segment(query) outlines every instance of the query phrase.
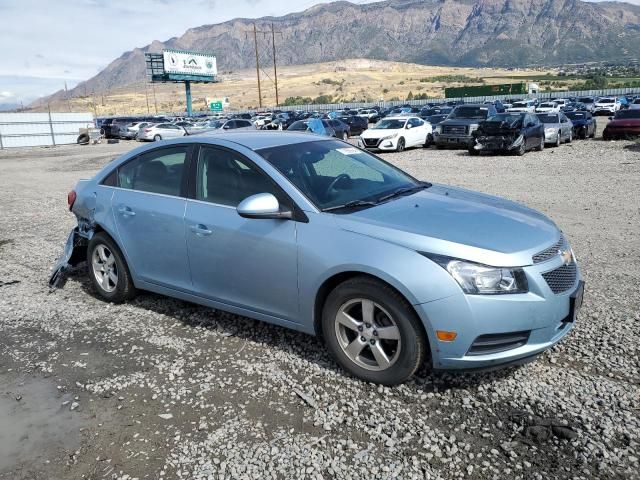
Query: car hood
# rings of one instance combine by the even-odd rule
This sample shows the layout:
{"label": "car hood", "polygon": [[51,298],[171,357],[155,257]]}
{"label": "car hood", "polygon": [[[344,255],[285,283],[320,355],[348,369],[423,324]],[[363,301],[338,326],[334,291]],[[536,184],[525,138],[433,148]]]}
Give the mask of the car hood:
{"label": "car hood", "polygon": [[554,244],[558,239],[560,234],[556,225],[544,215],[529,208],[508,200],[463,189],[441,185],[433,185],[432,187],[408,196],[400,197],[380,205],[349,214],[335,216],[339,227],[352,232],[380,239],[422,252],[444,255],[496,266],[522,266],[531,264],[533,255]]}
{"label": "car hood", "polygon": [[396,134],[403,131],[405,129],[381,129],[369,128],[360,135],[365,138],[380,138]]}
{"label": "car hood", "polygon": [[625,119],[615,119],[610,121],[607,125],[608,126],[625,127],[636,127],[640,126],[640,118],[636,119],[632,118],[629,118]]}

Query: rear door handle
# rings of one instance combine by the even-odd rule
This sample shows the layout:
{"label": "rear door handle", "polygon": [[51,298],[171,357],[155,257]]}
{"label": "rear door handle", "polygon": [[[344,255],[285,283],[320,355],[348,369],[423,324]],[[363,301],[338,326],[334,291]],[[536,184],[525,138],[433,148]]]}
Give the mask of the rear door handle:
{"label": "rear door handle", "polygon": [[193,233],[199,236],[208,236],[212,234],[212,230],[208,229],[206,225],[201,224],[191,225],[190,229]]}
{"label": "rear door handle", "polygon": [[135,216],[135,213],[130,207],[126,206],[121,206],[118,210],[118,211],[121,215],[126,217],[131,216]]}

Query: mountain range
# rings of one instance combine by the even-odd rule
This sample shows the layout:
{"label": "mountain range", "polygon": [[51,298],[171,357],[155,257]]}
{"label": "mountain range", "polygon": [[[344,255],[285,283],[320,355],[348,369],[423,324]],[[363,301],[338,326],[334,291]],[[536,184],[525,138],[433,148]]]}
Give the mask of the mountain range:
{"label": "mountain range", "polygon": [[[144,52],[159,52],[166,48],[216,53],[219,71],[224,72],[255,66],[253,22],[259,31],[268,31],[273,23],[276,32],[277,60],[281,66],[341,60],[349,58],[381,59],[434,65],[516,67],[602,61],[624,60],[640,56],[640,6],[619,2],[590,3],[576,0],[387,0],[379,2],[359,5],[344,1],[320,4],[301,12],[283,16],[254,19],[240,18],[217,24],[199,26],[188,30],[182,36],[163,41],[155,41],[145,47],[126,52],[95,76],[71,90],[71,95],[105,92],[113,88],[143,81],[145,77]],[[271,36],[259,35],[259,51],[269,51],[271,44]],[[65,92],[59,92],[52,97],[62,96]]]}

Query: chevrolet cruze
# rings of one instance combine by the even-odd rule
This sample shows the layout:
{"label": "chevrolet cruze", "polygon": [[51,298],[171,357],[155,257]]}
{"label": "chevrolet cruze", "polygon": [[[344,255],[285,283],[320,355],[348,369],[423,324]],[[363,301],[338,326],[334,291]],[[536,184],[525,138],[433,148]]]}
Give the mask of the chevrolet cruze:
{"label": "chevrolet cruze", "polygon": [[582,300],[583,282],[570,245],[558,227],[542,214],[508,200],[443,185],[421,182],[364,150],[335,139],[292,132],[230,132],[224,135],[196,135],[140,147],[109,163],[90,180],[81,180],[68,196],[69,207],[78,219],[49,282],[58,286],[69,268],[86,260],[90,278],[100,296],[113,303],[131,300],[139,289],[155,292],[320,336],[334,359],[348,372],[364,380],[390,385],[408,380],[424,362],[432,369],[482,369],[524,363],[556,343],[571,330]]}

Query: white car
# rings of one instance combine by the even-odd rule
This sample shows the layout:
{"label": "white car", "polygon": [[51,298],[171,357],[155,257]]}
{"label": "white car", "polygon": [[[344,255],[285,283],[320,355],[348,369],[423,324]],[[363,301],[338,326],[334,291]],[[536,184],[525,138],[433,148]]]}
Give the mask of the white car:
{"label": "white car", "polygon": [[639,97],[630,102],[628,109],[640,109],[640,97]]}
{"label": "white car", "polygon": [[621,108],[621,104],[618,98],[614,97],[602,97],[597,99],[594,106],[594,113],[597,114],[600,112],[603,112],[609,114],[614,114]]}
{"label": "white car", "polygon": [[536,113],[556,113],[560,111],[560,106],[555,102],[543,102],[536,107]]}
{"label": "white car", "polygon": [[187,135],[185,128],[171,123],[161,123],[155,124],[148,125],[139,131],[137,135],[137,140],[158,141],[165,139],[178,138]]}
{"label": "white car", "polygon": [[536,108],[536,100],[525,100],[518,102],[514,102],[511,107],[507,109],[507,112],[530,113],[534,113]]}
{"label": "white car", "polygon": [[358,145],[363,148],[387,151],[402,151],[406,148],[411,147],[424,146],[429,144],[432,131],[431,125],[420,118],[415,116],[395,116],[382,119],[372,127],[364,131],[358,139]]}

